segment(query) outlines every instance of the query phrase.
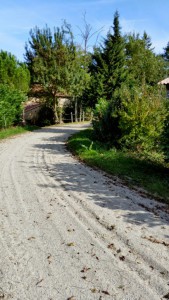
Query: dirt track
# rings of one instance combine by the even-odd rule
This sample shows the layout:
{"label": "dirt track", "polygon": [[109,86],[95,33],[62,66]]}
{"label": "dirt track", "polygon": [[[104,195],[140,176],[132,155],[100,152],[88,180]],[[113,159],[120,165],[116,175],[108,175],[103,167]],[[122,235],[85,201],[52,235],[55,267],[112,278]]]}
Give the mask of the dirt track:
{"label": "dirt track", "polygon": [[147,300],[169,299],[169,216],[165,211],[165,206],[149,199],[143,198],[104,175],[78,162],[67,151],[64,143],[70,134],[84,127],[77,125],[69,127],[56,127],[46,128],[1,142],[0,147],[0,268],[0,299],[37,300],[86,300],[90,299],[104,300],[108,299],[129,300],[149,299]]}

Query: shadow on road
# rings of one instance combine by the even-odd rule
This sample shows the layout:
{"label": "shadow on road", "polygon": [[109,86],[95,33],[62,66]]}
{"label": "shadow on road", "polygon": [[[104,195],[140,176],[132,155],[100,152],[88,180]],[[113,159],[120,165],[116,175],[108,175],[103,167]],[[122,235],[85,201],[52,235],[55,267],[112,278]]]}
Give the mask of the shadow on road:
{"label": "shadow on road", "polygon": [[[87,201],[91,201],[103,208],[107,208],[111,210],[123,212],[121,215],[126,222],[140,226],[144,224],[150,227],[154,227],[158,225],[169,224],[169,212],[166,211],[166,206],[153,200],[145,198],[123,186],[118,179],[107,176],[102,172],[94,170],[74,160],[66,149],[65,142],[69,136],[79,130],[76,126],[69,128],[65,126],[64,127],[46,128],[39,131],[45,134],[49,132],[55,134],[51,137],[44,136],[43,143],[34,145],[34,146],[44,152],[44,155],[58,155],[58,159],[57,163],[51,161],[48,167],[44,166],[47,172],[47,176],[54,178],[49,185],[52,188],[56,189],[57,187],[53,182],[53,180],[61,182],[64,189],[68,192],[72,192],[83,193]],[[36,168],[43,168],[43,166],[36,165]],[[46,188],[47,186],[41,184],[41,188]],[[82,128],[86,128],[86,124],[85,126]]]}

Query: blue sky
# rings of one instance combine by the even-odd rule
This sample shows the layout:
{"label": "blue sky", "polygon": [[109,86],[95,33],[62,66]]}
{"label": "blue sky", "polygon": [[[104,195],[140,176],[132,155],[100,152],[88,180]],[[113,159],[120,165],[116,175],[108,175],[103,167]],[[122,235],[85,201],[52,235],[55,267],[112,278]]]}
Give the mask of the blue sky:
{"label": "blue sky", "polygon": [[[23,61],[23,57],[25,44],[28,41],[30,28],[37,26],[42,29],[46,24],[52,29],[61,25],[64,19],[72,25],[72,29],[75,35],[75,39],[80,43],[81,41],[79,28],[84,29],[83,20],[83,16],[86,11],[86,20],[92,27],[93,32],[103,27],[100,38],[105,36],[112,24],[114,14],[117,9],[119,13],[121,29],[122,33],[134,32],[143,34],[144,30],[150,35],[156,53],[161,53],[169,41],[169,0],[60,0],[4,0],[0,0],[0,49],[10,52],[16,56],[21,61]],[[95,41],[91,40],[91,46]]]}

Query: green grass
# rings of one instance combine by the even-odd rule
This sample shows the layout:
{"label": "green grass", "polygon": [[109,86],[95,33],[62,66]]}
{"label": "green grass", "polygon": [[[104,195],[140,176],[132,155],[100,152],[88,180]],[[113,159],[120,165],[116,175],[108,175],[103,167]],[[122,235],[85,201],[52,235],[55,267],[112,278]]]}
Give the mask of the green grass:
{"label": "green grass", "polygon": [[94,141],[92,129],[87,129],[76,134],[71,137],[68,141],[68,147],[72,152],[89,165],[97,167],[112,175],[117,176],[122,179],[125,184],[131,187],[141,187],[147,192],[149,196],[153,195],[152,196],[164,202],[169,203],[169,168],[161,164],[149,161],[145,159],[139,159],[135,154],[122,152],[115,149],[108,150],[105,145],[98,142]]}
{"label": "green grass", "polygon": [[3,139],[19,134],[24,133],[30,131],[32,131],[39,128],[36,126],[31,125],[27,125],[25,126],[20,126],[12,127],[5,129],[0,130],[0,140]]}

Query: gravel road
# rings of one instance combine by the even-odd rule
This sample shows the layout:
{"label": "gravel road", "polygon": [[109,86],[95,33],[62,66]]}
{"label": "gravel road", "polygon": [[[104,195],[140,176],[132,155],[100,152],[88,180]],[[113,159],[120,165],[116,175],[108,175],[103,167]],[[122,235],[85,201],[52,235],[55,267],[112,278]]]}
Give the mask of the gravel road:
{"label": "gravel road", "polygon": [[114,300],[143,300],[169,299],[169,216],[166,206],[153,200],[148,199],[125,187],[116,179],[110,178],[100,171],[93,170],[78,161],[66,150],[65,143],[69,135],[86,127],[83,125],[63,126],[45,128],[0,142],[0,299],[31,300]]}

